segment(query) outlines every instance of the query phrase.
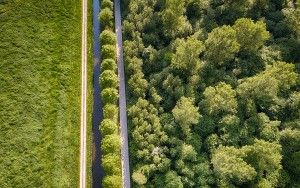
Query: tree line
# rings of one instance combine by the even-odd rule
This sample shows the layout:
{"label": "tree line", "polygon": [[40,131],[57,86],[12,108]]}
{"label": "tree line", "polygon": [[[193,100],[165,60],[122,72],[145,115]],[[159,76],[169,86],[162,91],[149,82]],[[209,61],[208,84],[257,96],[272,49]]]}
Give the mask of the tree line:
{"label": "tree line", "polygon": [[118,88],[119,84],[117,73],[116,52],[116,35],[114,31],[114,20],[113,11],[114,9],[112,0],[101,0],[101,10],[99,16],[100,23],[102,31],[100,35],[101,57],[101,65],[100,69],[101,73],[99,79],[101,90],[101,99],[104,106],[103,109],[103,119],[99,127],[102,137],[101,145],[102,153],[101,163],[103,167],[105,173],[104,178],[102,182],[103,187],[110,188],[122,188],[122,175],[120,143],[119,122],[118,98],[119,98]]}
{"label": "tree line", "polygon": [[125,61],[127,81],[129,139],[130,159],[133,187],[165,187],[170,188],[193,187],[299,187],[300,167],[300,85],[299,81],[300,61],[300,0],[245,0],[231,1],[209,0],[125,0],[123,4],[123,28]]}

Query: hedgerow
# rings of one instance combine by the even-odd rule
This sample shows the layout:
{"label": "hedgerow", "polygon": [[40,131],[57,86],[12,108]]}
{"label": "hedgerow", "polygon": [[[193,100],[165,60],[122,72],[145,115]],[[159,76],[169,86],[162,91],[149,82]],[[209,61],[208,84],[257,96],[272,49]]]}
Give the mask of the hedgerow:
{"label": "hedgerow", "polygon": [[99,15],[100,24],[103,30],[100,35],[101,55],[102,59],[101,66],[101,74],[99,80],[102,92],[101,93],[101,98],[104,105],[103,110],[103,119],[100,125],[99,129],[103,137],[101,144],[102,154],[102,164],[105,174],[102,184],[105,188],[122,188],[122,178],[121,155],[120,132],[119,134],[118,118],[119,114],[118,105],[118,82],[116,57],[116,36],[113,29],[114,22],[113,9],[113,2],[110,0],[103,0],[101,3],[101,11]]}

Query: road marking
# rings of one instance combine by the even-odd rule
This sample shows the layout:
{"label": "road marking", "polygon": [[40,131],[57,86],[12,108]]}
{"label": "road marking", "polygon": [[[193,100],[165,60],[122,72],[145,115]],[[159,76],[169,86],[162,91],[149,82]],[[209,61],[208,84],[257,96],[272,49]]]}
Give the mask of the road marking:
{"label": "road marking", "polygon": [[86,81],[87,75],[87,48],[86,44],[87,40],[87,0],[82,0],[82,59],[81,66],[82,64],[81,73],[81,86],[82,84],[81,93],[81,121],[80,142],[80,188],[85,188],[86,186],[86,124],[87,124],[86,120],[87,114],[86,116],[87,87],[87,79]]}

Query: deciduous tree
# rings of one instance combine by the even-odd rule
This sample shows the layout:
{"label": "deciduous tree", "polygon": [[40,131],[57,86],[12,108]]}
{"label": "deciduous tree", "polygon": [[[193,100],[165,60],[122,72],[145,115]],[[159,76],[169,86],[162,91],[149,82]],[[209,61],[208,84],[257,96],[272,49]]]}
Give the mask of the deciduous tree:
{"label": "deciduous tree", "polygon": [[237,111],[237,101],[235,89],[234,91],[231,86],[223,82],[219,82],[216,86],[212,87],[212,86],[206,88],[203,94],[204,95],[204,99],[203,101],[204,107],[206,110],[207,114],[214,116],[222,115],[227,114],[235,114]]}
{"label": "deciduous tree", "polygon": [[118,90],[114,88],[105,88],[107,89],[103,89],[101,93],[102,100],[104,104],[116,104],[118,99]]}
{"label": "deciduous tree", "polygon": [[195,107],[193,103],[194,103],[194,99],[191,98],[181,97],[172,111],[172,113],[176,122],[179,124],[183,131],[185,135],[189,135],[190,133],[190,127],[193,125],[198,123],[201,116],[200,115],[198,111],[198,107]]}
{"label": "deciduous tree", "polygon": [[232,60],[235,56],[235,54],[239,51],[240,47],[240,45],[237,41],[236,31],[231,27],[229,26],[221,26],[223,27],[218,27],[214,29],[208,34],[208,38],[205,42],[206,49],[205,55],[206,59],[218,65],[221,65],[228,61]]}
{"label": "deciduous tree", "polygon": [[100,78],[100,84],[102,88],[102,89],[109,88],[117,88],[118,86],[118,77],[114,71],[110,70],[105,70],[101,73]]}
{"label": "deciduous tree", "polygon": [[262,47],[266,40],[269,39],[270,35],[268,31],[266,29],[266,25],[265,23],[261,21],[256,21],[258,22],[254,23],[253,20],[246,18],[241,18],[236,21],[233,27],[233,28],[236,32],[237,40],[240,45],[241,49],[252,52],[257,50]]}

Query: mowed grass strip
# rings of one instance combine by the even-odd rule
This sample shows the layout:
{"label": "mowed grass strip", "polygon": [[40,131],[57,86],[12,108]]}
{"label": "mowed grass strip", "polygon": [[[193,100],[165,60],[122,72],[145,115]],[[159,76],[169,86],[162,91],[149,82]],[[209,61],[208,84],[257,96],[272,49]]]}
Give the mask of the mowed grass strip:
{"label": "mowed grass strip", "polygon": [[80,110],[81,70],[81,0],[70,0],[66,1],[58,0],[0,0],[0,187],[78,187],[79,169]]}

